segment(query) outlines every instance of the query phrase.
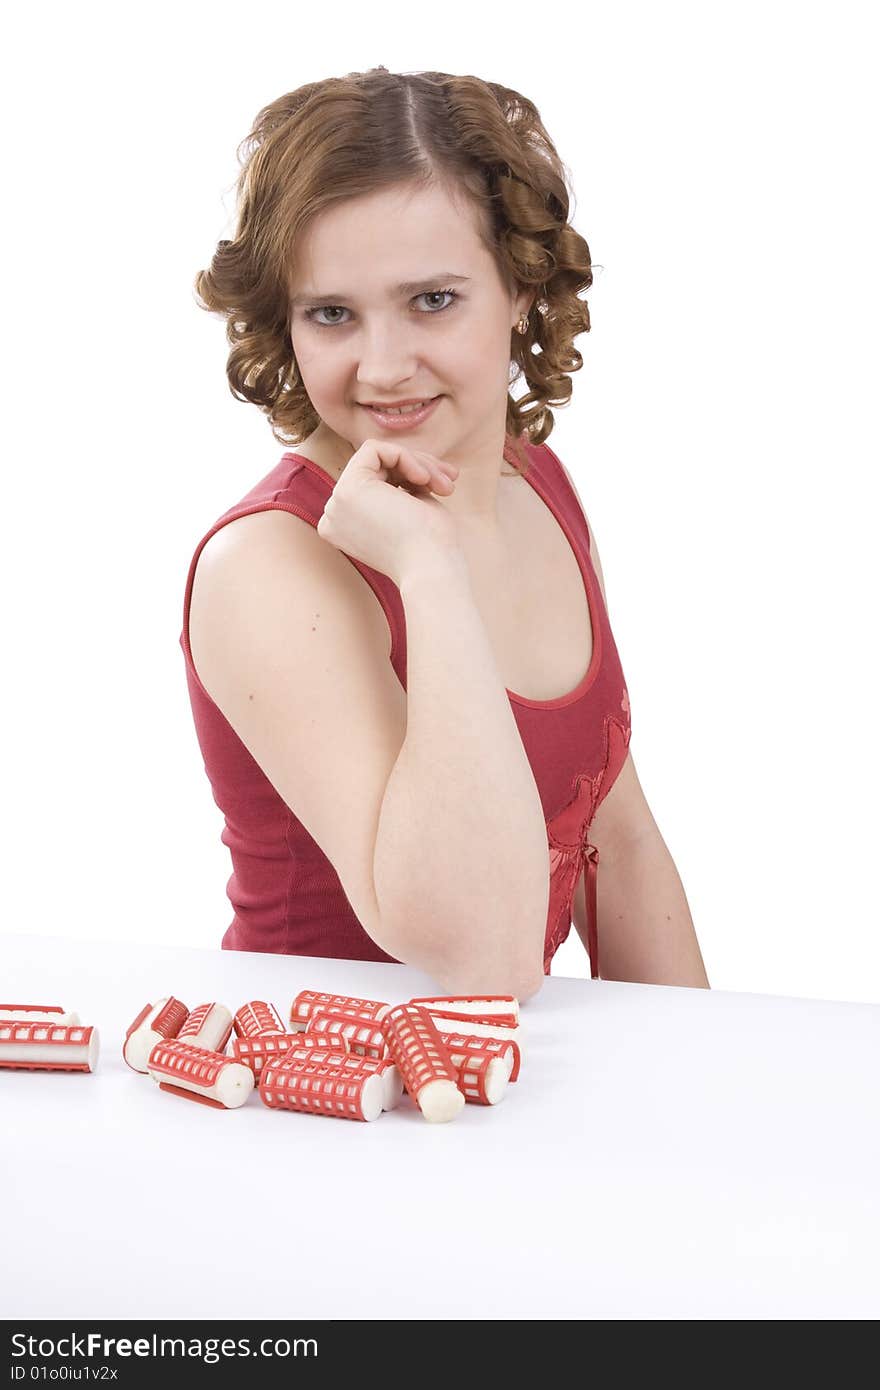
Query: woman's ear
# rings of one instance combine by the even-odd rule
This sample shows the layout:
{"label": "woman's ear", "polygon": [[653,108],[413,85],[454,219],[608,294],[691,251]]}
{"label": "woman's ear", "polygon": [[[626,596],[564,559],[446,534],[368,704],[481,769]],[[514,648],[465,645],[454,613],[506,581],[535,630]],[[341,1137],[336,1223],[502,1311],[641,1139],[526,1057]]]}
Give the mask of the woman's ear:
{"label": "woman's ear", "polygon": [[515,328],[522,315],[530,316],[536,300],[536,293],[531,290],[525,290],[515,297],[513,306],[515,311],[515,317],[513,327]]}

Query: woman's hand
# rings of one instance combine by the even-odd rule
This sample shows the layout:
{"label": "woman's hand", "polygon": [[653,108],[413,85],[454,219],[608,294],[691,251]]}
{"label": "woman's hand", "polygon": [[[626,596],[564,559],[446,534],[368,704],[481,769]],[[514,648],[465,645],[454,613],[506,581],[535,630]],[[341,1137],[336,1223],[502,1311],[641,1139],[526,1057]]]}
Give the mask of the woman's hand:
{"label": "woman's hand", "polygon": [[364,442],[347,463],[328,500],[316,527],[319,535],[344,553],[389,576],[398,586],[415,558],[434,548],[461,553],[454,519],[433,494],[450,496],[459,467],[422,450],[417,450],[395,443],[370,439]]}

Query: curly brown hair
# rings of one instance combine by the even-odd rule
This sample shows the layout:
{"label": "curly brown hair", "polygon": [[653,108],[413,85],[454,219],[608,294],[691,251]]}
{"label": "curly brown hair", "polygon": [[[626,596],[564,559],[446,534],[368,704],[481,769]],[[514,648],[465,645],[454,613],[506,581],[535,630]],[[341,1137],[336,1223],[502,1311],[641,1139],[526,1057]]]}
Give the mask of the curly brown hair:
{"label": "curly brown hair", "polygon": [[312,218],[337,201],[402,184],[437,184],[470,197],[480,212],[481,236],[511,297],[527,286],[535,289],[526,333],[511,332],[512,383],[523,377],[529,389],[518,401],[508,392],[505,455],[525,472],[529,463],[520,442],[524,434],[533,445],[548,439],[554,424],[550,405],[567,405],[572,389],[570,375],[584,364],[573,338],[590,330],[590,311],[578,293],[593,284],[590,247],[569,223],[568,174],[534,104],[515,90],[472,76],[430,72],[398,74],[381,67],[307,84],[263,107],[238,151],[237,228],[233,239],[219,241],[209,269],[200,271],[193,282],[199,307],[226,316],[230,351],[225,369],[232,395],[258,405],[268,416],[275,438],[285,445],[301,443],[321,422],[297,373],[289,327],[289,286],[297,239]]}

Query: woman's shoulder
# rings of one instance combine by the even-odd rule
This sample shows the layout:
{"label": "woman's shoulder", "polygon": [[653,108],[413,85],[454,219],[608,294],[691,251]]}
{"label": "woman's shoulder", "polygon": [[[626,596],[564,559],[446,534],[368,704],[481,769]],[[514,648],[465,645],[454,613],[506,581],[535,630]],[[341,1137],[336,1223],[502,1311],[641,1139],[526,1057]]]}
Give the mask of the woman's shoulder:
{"label": "woman's shoulder", "polygon": [[274,594],[286,591],[292,583],[300,593],[308,592],[318,602],[356,616],[364,632],[371,632],[382,651],[390,650],[389,624],[377,595],[347,556],[320,536],[312,522],[274,503],[231,519],[211,536],[200,552],[194,573],[189,621],[192,646],[197,648],[202,625],[216,633],[220,624],[219,609],[236,594],[264,595],[254,610],[271,621],[275,607]]}
{"label": "woman's shoulder", "polygon": [[286,550],[291,561],[331,572],[339,567],[327,562],[327,546],[318,535],[316,528],[326,500],[325,491],[317,474],[323,471],[323,464],[308,440],[286,451],[278,464],[218,520],[202,544],[198,563],[247,566],[265,545],[276,539]]}
{"label": "woman's shoulder", "polygon": [[590,549],[595,559],[595,541],[584,502],[579,493],[571,473],[556,453],[545,443],[541,447],[545,452],[556,464],[564,477],[574,499],[583,515],[587,530]]}
{"label": "woman's shoulder", "polygon": [[257,553],[274,540],[287,552],[292,563],[320,564],[325,547],[312,521],[273,499],[260,507],[232,516],[208,537],[200,553],[199,562],[247,566]]}

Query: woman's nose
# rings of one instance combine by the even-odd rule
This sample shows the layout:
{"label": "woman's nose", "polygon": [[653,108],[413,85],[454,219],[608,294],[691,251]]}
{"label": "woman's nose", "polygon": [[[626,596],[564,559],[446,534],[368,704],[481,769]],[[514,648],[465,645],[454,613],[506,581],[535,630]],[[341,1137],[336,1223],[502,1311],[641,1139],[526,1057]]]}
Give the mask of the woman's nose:
{"label": "woman's nose", "polygon": [[393,387],[413,376],[417,361],[416,356],[406,331],[397,324],[386,328],[378,328],[364,334],[360,341],[357,364],[357,379],[362,386],[372,388],[378,396],[387,396]]}

